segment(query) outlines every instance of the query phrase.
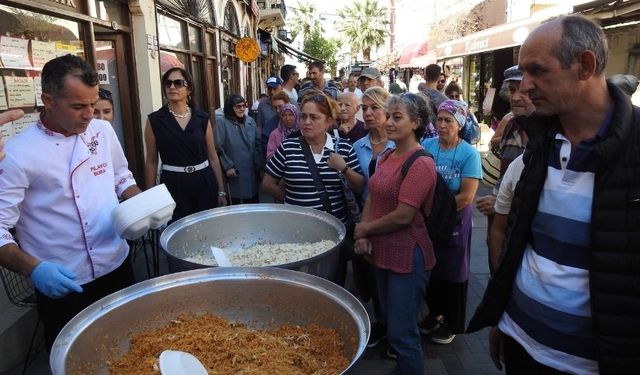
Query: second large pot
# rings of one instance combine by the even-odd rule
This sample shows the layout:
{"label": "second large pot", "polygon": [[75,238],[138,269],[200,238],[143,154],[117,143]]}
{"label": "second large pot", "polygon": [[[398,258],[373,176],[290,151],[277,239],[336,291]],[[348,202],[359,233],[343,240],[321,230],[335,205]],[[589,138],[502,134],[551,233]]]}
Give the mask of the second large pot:
{"label": "second large pot", "polygon": [[333,240],[336,246],[314,257],[295,262],[278,265],[279,268],[292,269],[330,279],[336,274],[339,255],[338,249],[344,240],[346,233],[345,226],[335,217],[319,210],[290,205],[276,204],[248,204],[218,208],[197,213],[178,220],[164,230],[160,239],[161,246],[168,258],[169,271],[174,272],[203,268],[211,266],[191,262],[185,259],[193,256],[209,254],[211,246],[217,246],[231,252],[247,247],[259,242],[286,243],[316,242],[323,240]]}

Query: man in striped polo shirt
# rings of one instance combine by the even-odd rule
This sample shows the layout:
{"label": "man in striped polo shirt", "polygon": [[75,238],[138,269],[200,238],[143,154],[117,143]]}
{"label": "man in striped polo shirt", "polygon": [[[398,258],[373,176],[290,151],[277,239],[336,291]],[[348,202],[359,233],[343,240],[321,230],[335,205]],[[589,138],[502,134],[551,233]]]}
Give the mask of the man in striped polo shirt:
{"label": "man in striped polo shirt", "polygon": [[504,256],[488,286],[483,300],[469,326],[469,332],[492,325],[490,340],[492,356],[499,370],[505,364],[507,374],[615,374],[638,373],[640,363],[640,219],[640,111],[618,87],[606,83],[604,72],[608,54],[606,37],[599,26],[582,16],[561,16],[543,23],[530,34],[520,49],[519,66],[524,72],[520,90],[531,98],[537,111],[523,123],[530,138],[524,156],[525,167],[516,190],[510,214]]}

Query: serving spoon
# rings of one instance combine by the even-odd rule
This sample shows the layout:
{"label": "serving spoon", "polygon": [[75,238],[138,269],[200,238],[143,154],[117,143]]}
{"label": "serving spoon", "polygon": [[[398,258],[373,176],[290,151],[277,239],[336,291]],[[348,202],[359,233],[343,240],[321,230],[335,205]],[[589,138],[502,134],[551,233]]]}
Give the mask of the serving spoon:
{"label": "serving spoon", "polygon": [[232,265],[225,253],[223,249],[213,246],[211,246],[211,248],[212,254],[216,261],[219,267],[231,267]]}
{"label": "serving spoon", "polygon": [[159,355],[159,364],[161,375],[207,375],[208,373],[206,369],[200,361],[196,357],[189,353],[181,351],[165,350]]}

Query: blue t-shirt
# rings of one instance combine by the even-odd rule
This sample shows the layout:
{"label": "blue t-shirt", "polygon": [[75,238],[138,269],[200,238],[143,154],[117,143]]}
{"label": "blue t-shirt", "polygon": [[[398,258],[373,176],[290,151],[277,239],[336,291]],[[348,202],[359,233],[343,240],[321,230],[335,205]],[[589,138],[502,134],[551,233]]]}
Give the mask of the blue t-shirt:
{"label": "blue t-shirt", "polygon": [[478,151],[471,145],[464,141],[459,142],[456,147],[449,149],[441,149],[439,145],[439,138],[431,138],[423,140],[422,144],[423,148],[434,156],[436,167],[436,171],[444,178],[450,191],[456,194],[460,191],[462,177],[482,179],[482,171],[480,155]]}

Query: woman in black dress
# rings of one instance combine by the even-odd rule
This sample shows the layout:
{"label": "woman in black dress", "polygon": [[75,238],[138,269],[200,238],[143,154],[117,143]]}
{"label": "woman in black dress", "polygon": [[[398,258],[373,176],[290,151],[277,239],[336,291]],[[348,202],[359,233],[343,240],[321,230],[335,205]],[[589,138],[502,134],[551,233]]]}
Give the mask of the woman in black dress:
{"label": "woman in black dress", "polygon": [[193,213],[227,204],[226,193],[224,192],[221,168],[214,144],[214,137],[208,113],[190,107],[189,101],[193,85],[191,75],[182,68],[172,68],[163,75],[162,80],[165,95],[168,102],[163,107],[149,115],[145,128],[146,156],[145,173],[146,187],[150,188],[156,185],[159,155],[162,162],[160,182],[165,184],[176,203],[172,222]]}

